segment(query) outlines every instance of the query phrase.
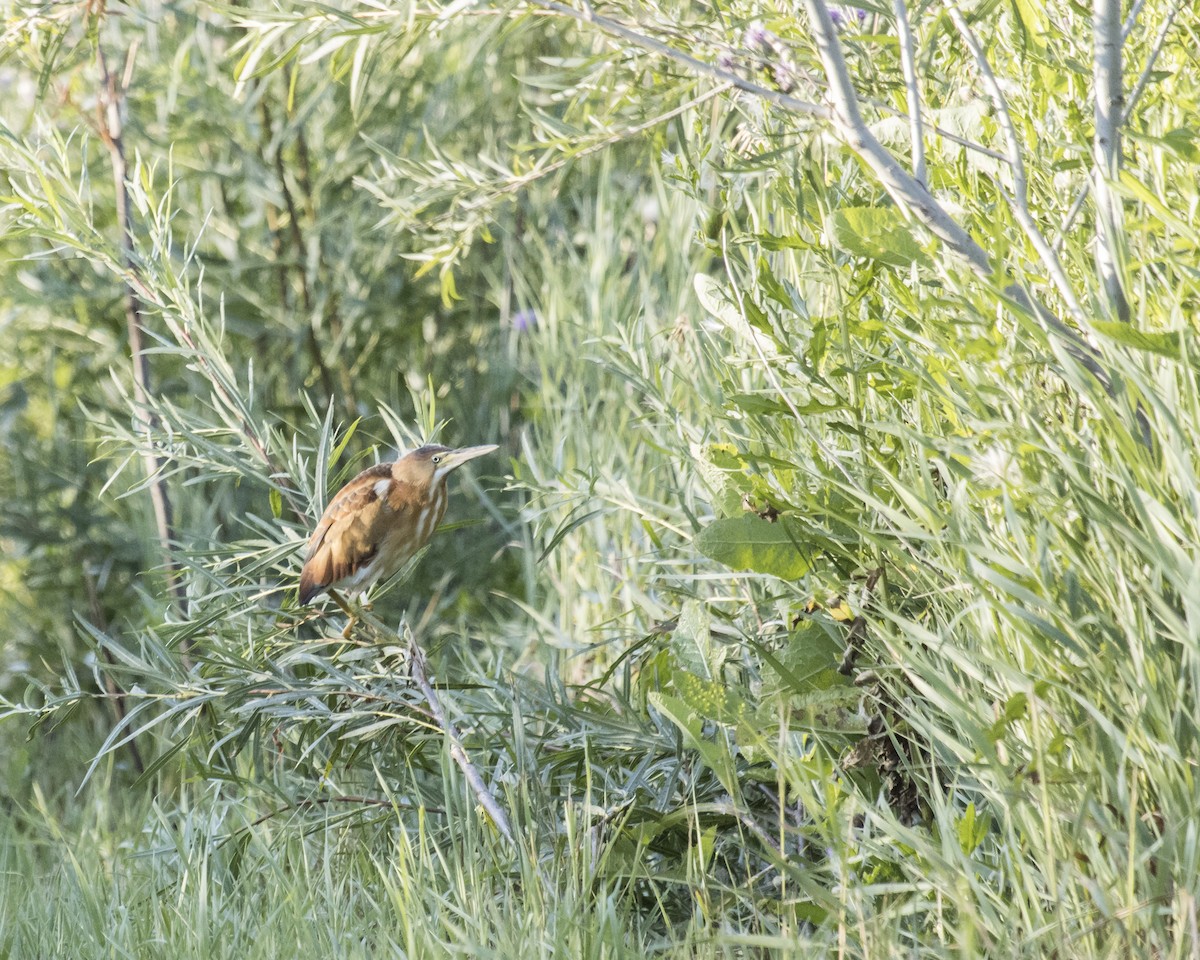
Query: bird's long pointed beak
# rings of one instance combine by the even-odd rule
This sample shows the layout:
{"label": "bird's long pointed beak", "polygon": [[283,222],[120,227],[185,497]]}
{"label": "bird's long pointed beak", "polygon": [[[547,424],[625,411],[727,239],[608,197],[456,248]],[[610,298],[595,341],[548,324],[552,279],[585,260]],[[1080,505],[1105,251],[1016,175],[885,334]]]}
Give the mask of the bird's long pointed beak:
{"label": "bird's long pointed beak", "polygon": [[471,460],[493,452],[498,449],[498,445],[488,444],[455,449],[444,455],[442,462],[439,466],[439,473],[445,475]]}

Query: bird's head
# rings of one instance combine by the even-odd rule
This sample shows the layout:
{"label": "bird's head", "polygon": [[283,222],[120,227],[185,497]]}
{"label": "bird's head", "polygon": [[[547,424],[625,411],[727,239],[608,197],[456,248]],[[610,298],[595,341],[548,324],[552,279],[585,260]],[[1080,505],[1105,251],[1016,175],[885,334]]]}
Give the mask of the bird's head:
{"label": "bird's head", "polygon": [[444,481],[450,473],[468,461],[492,452],[499,448],[495,445],[481,445],[455,449],[437,445],[425,445],[410,452],[397,461],[393,470],[393,476],[398,480],[413,484],[423,489],[432,489]]}

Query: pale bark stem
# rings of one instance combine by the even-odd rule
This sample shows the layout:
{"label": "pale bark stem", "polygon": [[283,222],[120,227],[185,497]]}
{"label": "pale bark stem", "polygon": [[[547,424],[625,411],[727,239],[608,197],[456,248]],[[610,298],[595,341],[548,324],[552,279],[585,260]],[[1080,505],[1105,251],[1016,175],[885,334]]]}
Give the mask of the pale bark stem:
{"label": "pale bark stem", "polygon": [[893,0],[893,10],[896,21],[902,66],[907,94],[907,110],[909,119],[913,174],[914,178],[923,185],[927,187],[927,180],[920,93],[915,63],[915,45],[905,0]]}
{"label": "pale bark stem", "polygon": [[1121,276],[1119,248],[1122,234],[1123,218],[1120,200],[1110,186],[1120,176],[1121,162],[1120,126],[1124,107],[1122,73],[1122,35],[1119,0],[1095,0],[1093,10],[1093,72],[1095,95],[1094,173],[1097,214],[1096,265],[1105,292],[1107,310],[1123,321],[1130,320],[1130,311]]}
{"label": "pale bark stem", "polygon": [[[173,510],[163,473],[167,460],[156,453],[154,447],[158,421],[150,405],[152,389],[149,361],[145,350],[144,311],[142,302],[132,281],[136,273],[131,205],[127,184],[127,163],[124,149],[122,111],[125,88],[109,70],[102,47],[97,42],[97,63],[100,79],[97,101],[98,117],[101,135],[109,152],[115,193],[115,201],[122,264],[126,275],[123,286],[126,323],[132,366],[135,415],[139,420],[144,436],[143,459],[165,573],[172,602],[181,616],[186,610],[187,599],[182,580],[182,570],[171,552],[175,540]],[[185,667],[190,669],[189,640],[181,641],[181,652]],[[133,68],[131,56],[125,72],[127,78]]]}

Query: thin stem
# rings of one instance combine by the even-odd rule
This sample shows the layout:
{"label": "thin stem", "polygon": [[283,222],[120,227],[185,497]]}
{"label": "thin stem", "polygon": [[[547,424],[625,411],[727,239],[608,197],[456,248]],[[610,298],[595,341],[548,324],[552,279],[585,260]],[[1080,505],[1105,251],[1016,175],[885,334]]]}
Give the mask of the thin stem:
{"label": "thin stem", "polygon": [[[461,737],[453,721],[447,716],[437,692],[429,681],[425,657],[411,630],[406,627],[404,633],[409,646],[412,677],[425,698],[436,724],[449,742],[451,756],[462,772],[481,806],[504,838],[515,847],[519,847],[510,825],[507,815],[485,783],[477,767],[473,764],[462,743]],[[354,616],[371,627],[381,637],[392,639],[401,639],[380,620],[367,610],[356,611]],[[341,603],[341,598],[335,598]]]}
{"label": "thin stem", "polygon": [[[118,663],[116,656],[107,646],[100,644],[101,654],[110,669],[103,672],[104,687],[113,708],[117,725],[122,735],[128,734],[125,742],[136,772],[140,777],[145,771],[145,765],[138,744],[135,732],[130,729],[128,718],[128,705],[125,692],[118,683],[111,671]],[[107,634],[109,626],[101,604],[95,578],[85,563],[84,568],[84,581],[87,592],[90,614],[94,626],[103,633]]]}
{"label": "thin stem", "polygon": [[463,209],[472,211],[485,208],[503,196],[520,191],[528,185],[570,164],[615,144],[629,140],[666,122],[716,97],[730,89],[734,84],[726,81],[680,104],[676,107],[632,127],[626,128],[594,141],[576,152],[544,165],[536,165],[527,172],[505,181],[477,199],[463,204]]}
{"label": "thin stem", "polygon": [[1121,175],[1121,115],[1124,104],[1121,79],[1121,0],[1096,0],[1092,8],[1092,76],[1096,97],[1096,135],[1093,140],[1095,160],[1093,174],[1096,179],[1096,266],[1110,310],[1121,320],[1129,320],[1129,308],[1117,264],[1117,245],[1121,237],[1121,201],[1112,192],[1111,183]]}
{"label": "thin stem", "polygon": [[921,111],[921,100],[915,64],[914,39],[905,0],[893,0],[893,9],[900,46],[902,68],[906,87],[912,158],[913,176],[922,186],[927,186],[927,177]]}
{"label": "thin stem", "polygon": [[[982,279],[990,282],[998,271],[990,257],[974,239],[914,177],[907,173],[882,145],[863,120],[833,22],[823,0],[805,0],[814,38],[826,72],[829,98],[834,106],[830,116],[839,135],[873,172],[892,198],[960,258]],[[1023,312],[1037,319],[1065,340],[1068,352],[1108,390],[1112,381],[1100,364],[1096,350],[1079,331],[1071,328],[1045,306],[1036,300],[1017,282],[1005,286],[1004,293]]]}
{"label": "thin stem", "polygon": [[517,844],[506,814],[484,782],[478,770],[467,755],[459,734],[453,722],[447,717],[436,692],[428,679],[424,654],[411,631],[406,631],[408,635],[412,676],[425,697],[437,723],[449,742],[451,755],[462,771],[480,804],[487,813],[501,834],[515,847]]}
{"label": "thin stem", "polygon": [[1122,231],[1122,211],[1120,201],[1111,190],[1111,183],[1119,177],[1121,165],[1120,123],[1123,112],[1122,51],[1120,12],[1120,0],[1095,0],[1093,10],[1093,73],[1095,93],[1094,174],[1097,214],[1096,265],[1106,296],[1109,309],[1122,321],[1129,321],[1130,310],[1120,275],[1118,246]]}
{"label": "thin stem", "polygon": [[[271,160],[285,205],[289,231],[293,246],[305,316],[305,338],[308,351],[327,399],[330,403],[334,402],[336,391],[332,374],[326,361],[316,332],[313,300],[307,273],[306,260],[306,247],[300,223],[299,212],[287,179],[287,172],[283,156],[282,136],[272,152]],[[273,119],[265,95],[260,104],[265,136],[269,136],[273,128]]]}
{"label": "thin stem", "polygon": [[[288,804],[262,815],[247,825],[246,829],[250,829],[285,813],[308,809],[315,806],[331,804],[352,804],[374,807],[416,809],[416,805],[409,803],[403,803],[389,799],[350,795],[308,799]],[[423,806],[419,808],[427,813],[440,814],[445,812],[440,808]]]}
{"label": "thin stem", "polygon": [[[109,153],[115,192],[116,215],[120,239],[121,262],[126,272],[124,295],[126,322],[132,366],[135,410],[146,439],[143,458],[163,563],[171,597],[180,615],[186,610],[187,599],[182,580],[182,571],[171,552],[175,537],[172,505],[163,473],[167,460],[154,452],[154,437],[159,421],[150,406],[152,382],[148,356],[145,351],[144,308],[137,290],[129,278],[136,274],[136,268],[130,199],[127,187],[127,165],[124,147],[122,114],[126,85],[118,86],[118,78],[110,72],[101,43],[97,40],[96,55],[100,82],[96,102],[100,134]],[[180,647],[185,668],[190,669],[189,641],[184,640]],[[131,73],[133,59],[131,50],[125,71],[126,84]]]}
{"label": "thin stem", "polygon": [[1028,185],[1020,143],[1006,98],[976,37],[957,7],[952,5],[948,9],[949,15],[975,60],[978,71],[994,107],[1007,147],[1007,158],[1013,179],[1013,189],[1009,204],[1076,322],[1082,326],[1087,324],[1087,318],[1059,259],[1035,221],[1028,205]]}
{"label": "thin stem", "polygon": [[[554,0],[528,0],[533,4],[553,14],[570,18],[586,25],[594,25],[604,32],[624,39],[643,49],[685,65],[694,72],[722,82],[793,112],[829,119],[829,108],[797,98],[750,81],[735,72],[698,59],[610,18],[595,14],[590,7],[585,11],[576,10]],[[930,129],[939,136],[974,152],[1002,160],[1002,156],[988,148],[935,125],[930,125]],[[893,116],[900,116],[904,114],[890,105],[872,100],[863,100],[871,107]]]}
{"label": "thin stem", "polygon": [[[1120,118],[1120,126],[1127,124],[1146,89],[1161,51],[1183,4],[1183,0],[1175,0],[1159,29],[1146,62],[1126,102]],[[1061,249],[1082,208],[1091,189],[1095,173],[1095,169],[1080,186],[1058,232],[1054,245],[1056,250]],[[1127,19],[1122,34],[1123,41],[1128,38],[1139,3]]]}

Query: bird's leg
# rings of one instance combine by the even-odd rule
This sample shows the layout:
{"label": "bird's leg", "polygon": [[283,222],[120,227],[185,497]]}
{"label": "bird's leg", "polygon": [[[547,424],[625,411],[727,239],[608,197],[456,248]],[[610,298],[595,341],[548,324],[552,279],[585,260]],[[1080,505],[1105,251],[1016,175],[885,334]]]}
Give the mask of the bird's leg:
{"label": "bird's leg", "polygon": [[342,633],[343,639],[349,640],[351,635],[352,629],[358,618],[357,614],[351,608],[342,596],[336,590],[328,589],[328,594],[349,618],[347,623]]}

